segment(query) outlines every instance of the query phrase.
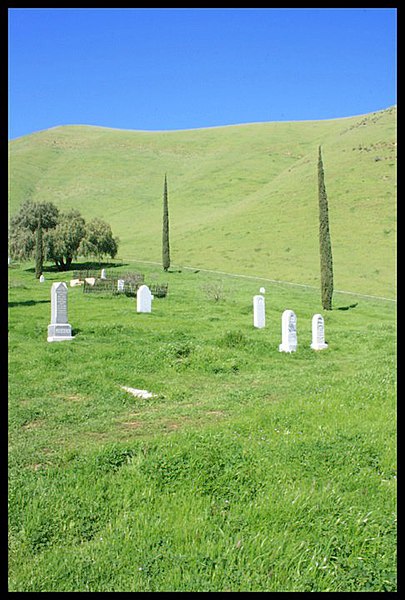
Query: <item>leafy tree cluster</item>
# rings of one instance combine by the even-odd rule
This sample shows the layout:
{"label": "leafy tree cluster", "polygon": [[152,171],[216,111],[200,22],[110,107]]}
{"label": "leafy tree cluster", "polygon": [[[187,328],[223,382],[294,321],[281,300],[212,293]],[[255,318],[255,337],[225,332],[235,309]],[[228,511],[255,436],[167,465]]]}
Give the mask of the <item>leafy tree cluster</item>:
{"label": "leafy tree cluster", "polygon": [[87,223],[78,210],[73,209],[63,212],[50,202],[38,203],[26,201],[21,206],[17,214],[11,218],[9,232],[9,253],[12,258],[18,260],[27,260],[35,257],[35,274],[38,279],[41,274],[44,260],[53,261],[59,271],[69,270],[73,260],[80,256],[88,256],[95,257],[101,261],[104,256],[116,257],[119,240],[113,236],[110,225],[99,218],[95,218]]}

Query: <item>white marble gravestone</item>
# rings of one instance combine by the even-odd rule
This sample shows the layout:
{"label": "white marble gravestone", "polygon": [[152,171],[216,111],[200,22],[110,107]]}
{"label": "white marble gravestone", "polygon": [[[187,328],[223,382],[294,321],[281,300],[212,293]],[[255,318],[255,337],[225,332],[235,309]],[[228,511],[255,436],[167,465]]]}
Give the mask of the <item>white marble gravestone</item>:
{"label": "white marble gravestone", "polygon": [[314,314],[312,320],[312,342],[310,347],[315,350],[321,350],[327,348],[328,344],[325,343],[324,332],[324,320],[321,314]]}
{"label": "white marble gravestone", "polygon": [[51,323],[48,327],[48,334],[47,341],[49,342],[69,340],[73,339],[71,328],[71,326],[68,322],[67,303],[67,293],[68,289],[66,283],[62,282],[56,282],[52,284],[51,293]]}
{"label": "white marble gravestone", "polygon": [[40,283],[43,283],[45,281],[45,277],[41,274],[39,280]]}
{"label": "white marble gravestone", "polygon": [[291,310],[285,310],[282,315],[282,342],[279,346],[279,352],[292,352],[296,351],[297,345],[297,328],[296,330],[297,319],[295,313]]}
{"label": "white marble gravestone", "polygon": [[255,295],[253,298],[253,302],[254,314],[253,318],[254,320],[254,327],[259,328],[265,328],[265,299],[263,295]]}
{"label": "white marble gravestone", "polygon": [[103,268],[101,271],[101,273],[100,278],[103,279],[107,279],[106,271],[107,270]]}
{"label": "white marble gravestone", "polygon": [[151,308],[153,297],[147,285],[141,285],[137,291],[137,313],[151,313]]}
{"label": "white marble gravestone", "polygon": [[123,292],[124,290],[125,280],[121,279],[118,279],[117,284],[117,291]]}

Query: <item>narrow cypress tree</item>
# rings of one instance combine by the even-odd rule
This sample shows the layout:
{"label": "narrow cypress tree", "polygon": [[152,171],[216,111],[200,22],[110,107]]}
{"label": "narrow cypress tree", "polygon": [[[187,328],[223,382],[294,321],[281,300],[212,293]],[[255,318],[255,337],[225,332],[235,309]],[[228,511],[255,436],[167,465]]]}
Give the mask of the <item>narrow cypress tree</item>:
{"label": "narrow cypress tree", "polygon": [[169,227],[168,204],[167,179],[166,173],[165,175],[164,184],[163,207],[163,223],[162,246],[162,255],[163,267],[164,271],[168,270],[170,266],[170,258],[169,235]]}
{"label": "narrow cypress tree", "polygon": [[38,280],[42,274],[43,266],[43,241],[42,220],[42,216],[39,210],[38,219],[38,223],[36,233],[35,259],[35,276]]}
{"label": "narrow cypress tree", "polygon": [[321,151],[321,146],[319,146],[318,169],[318,187],[319,209],[319,232],[320,254],[321,286],[321,296],[323,309],[328,310],[332,310],[333,280],[333,271],[332,252],[329,227],[328,206],[328,202],[324,180],[324,172]]}

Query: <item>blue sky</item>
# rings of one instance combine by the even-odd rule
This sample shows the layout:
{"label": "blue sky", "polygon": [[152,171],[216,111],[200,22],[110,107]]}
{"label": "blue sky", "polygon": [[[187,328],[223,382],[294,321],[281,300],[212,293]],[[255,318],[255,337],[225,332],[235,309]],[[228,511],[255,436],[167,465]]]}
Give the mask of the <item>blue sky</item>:
{"label": "blue sky", "polygon": [[141,130],[175,130],[268,121],[317,120],[359,115],[396,105],[397,70],[397,12],[396,8],[286,9],[152,8],[148,9],[76,8],[8,8],[9,30],[9,140],[58,125],[78,124]]}

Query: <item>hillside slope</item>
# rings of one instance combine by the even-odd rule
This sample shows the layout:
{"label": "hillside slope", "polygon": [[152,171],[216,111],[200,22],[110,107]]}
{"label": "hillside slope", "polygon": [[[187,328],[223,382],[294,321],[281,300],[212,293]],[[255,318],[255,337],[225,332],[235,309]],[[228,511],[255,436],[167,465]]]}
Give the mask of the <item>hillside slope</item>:
{"label": "hillside slope", "polygon": [[118,130],[86,126],[61,126],[19,138],[9,143],[9,213],[13,214],[24,200],[51,201],[61,209],[77,207],[86,219],[97,215],[108,221],[120,239],[119,257],[161,261],[162,204],[164,173],[168,179],[171,254],[172,263],[313,285],[319,285],[317,169],[318,145],[322,146],[326,188],[328,197],[334,268],[335,288],[395,298],[396,202],[396,107],[392,108],[362,116],[322,121],[273,122],[179,131],[155,132]]}

